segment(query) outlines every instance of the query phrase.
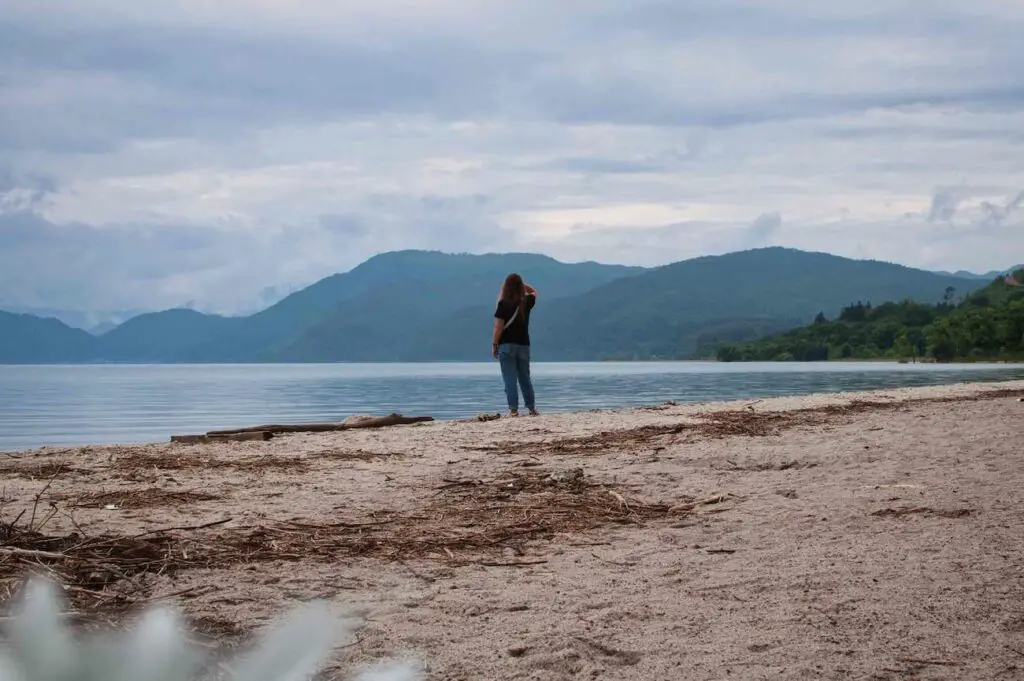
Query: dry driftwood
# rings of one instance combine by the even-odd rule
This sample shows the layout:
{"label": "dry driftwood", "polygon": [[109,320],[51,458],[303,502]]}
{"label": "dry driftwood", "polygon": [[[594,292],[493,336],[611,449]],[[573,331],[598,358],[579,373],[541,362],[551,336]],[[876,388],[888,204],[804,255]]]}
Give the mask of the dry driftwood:
{"label": "dry driftwood", "polygon": [[420,416],[408,417],[394,413],[386,416],[367,418],[350,422],[334,423],[319,423],[284,425],[278,424],[262,425],[236,429],[210,431],[206,434],[211,437],[230,436],[257,431],[262,431],[271,433],[320,432],[337,431],[361,428],[377,428],[395,425],[413,424],[423,422],[433,421],[433,417],[427,416]]}
{"label": "dry driftwood", "polygon": [[[241,565],[311,562],[331,566],[342,560],[394,561],[425,582],[435,578],[417,572],[406,560],[440,561],[445,565],[481,565],[496,569],[527,569],[544,564],[544,557],[534,558],[525,552],[534,542],[550,542],[561,536],[584,536],[610,526],[642,526],[650,522],[679,519],[668,503],[650,503],[628,496],[624,489],[580,475],[544,469],[506,470],[490,480],[466,480],[424,498],[412,507],[351,513],[325,524],[307,521],[261,519],[255,524],[233,523],[231,516],[192,525],[165,526],[128,534],[43,533],[50,516],[39,522],[29,515],[32,504],[9,521],[7,510],[0,505],[0,592],[15,593],[27,570],[44,570],[67,587],[69,606],[86,621],[118,617],[149,600],[163,580],[190,570],[226,569]],[[208,630],[231,640],[242,633],[226,620],[221,624],[212,620]],[[176,460],[193,461],[203,457],[180,457]],[[114,499],[119,507],[128,508],[124,500]],[[251,461],[268,460],[265,456],[251,456]],[[157,457],[139,457],[156,462]]]}
{"label": "dry driftwood", "polygon": [[33,558],[41,558],[57,560],[62,560],[66,558],[65,554],[40,550],[25,549],[16,547],[10,547],[4,546],[0,548],[0,555],[6,554],[15,555]]}
{"label": "dry driftwood", "polygon": [[267,440],[272,439],[274,433],[264,430],[254,430],[224,435],[208,434],[171,435],[170,442],[187,443],[199,443],[215,441],[234,441]]}

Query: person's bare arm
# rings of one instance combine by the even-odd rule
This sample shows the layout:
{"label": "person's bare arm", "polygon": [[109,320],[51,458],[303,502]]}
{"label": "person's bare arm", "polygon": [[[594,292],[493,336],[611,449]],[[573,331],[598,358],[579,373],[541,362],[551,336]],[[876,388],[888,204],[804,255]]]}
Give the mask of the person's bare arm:
{"label": "person's bare arm", "polygon": [[504,328],[504,324],[503,320],[499,318],[495,318],[494,327],[492,337],[492,355],[497,358],[499,344],[501,335]]}

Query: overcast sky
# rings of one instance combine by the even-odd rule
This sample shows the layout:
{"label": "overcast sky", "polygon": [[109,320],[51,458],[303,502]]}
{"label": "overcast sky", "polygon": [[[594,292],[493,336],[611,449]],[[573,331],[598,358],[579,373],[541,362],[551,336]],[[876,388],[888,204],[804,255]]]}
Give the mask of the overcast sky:
{"label": "overcast sky", "polygon": [[286,290],[350,268],[376,252],[412,247],[465,252],[537,251],[562,259],[650,265],[762,245],[783,245],[939,269],[995,270],[1024,259],[1024,4],[1002,0],[864,0],[836,3],[808,0],[184,0],[162,3],[127,0],[0,0],[0,303],[80,309],[161,308],[192,302],[201,309],[230,312],[256,307],[271,287]]}

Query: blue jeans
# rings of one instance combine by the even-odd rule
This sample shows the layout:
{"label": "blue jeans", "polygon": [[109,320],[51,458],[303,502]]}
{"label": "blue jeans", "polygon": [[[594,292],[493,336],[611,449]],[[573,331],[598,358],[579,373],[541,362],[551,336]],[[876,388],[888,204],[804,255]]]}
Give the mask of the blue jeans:
{"label": "blue jeans", "polygon": [[498,355],[509,411],[518,412],[518,398],[517,381],[522,390],[524,403],[528,410],[533,410],[535,406],[535,397],[530,374],[530,346],[510,343],[504,343],[499,346]]}

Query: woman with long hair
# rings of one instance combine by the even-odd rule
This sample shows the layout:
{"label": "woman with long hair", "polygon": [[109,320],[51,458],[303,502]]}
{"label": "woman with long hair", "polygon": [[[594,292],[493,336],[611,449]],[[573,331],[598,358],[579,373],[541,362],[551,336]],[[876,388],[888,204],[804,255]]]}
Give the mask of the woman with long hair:
{"label": "woman with long hair", "polygon": [[518,416],[518,386],[521,390],[525,405],[531,415],[538,415],[530,372],[530,353],[529,316],[536,302],[537,290],[525,283],[519,274],[513,273],[506,277],[498,297],[492,341],[492,355],[499,360],[510,416]]}

